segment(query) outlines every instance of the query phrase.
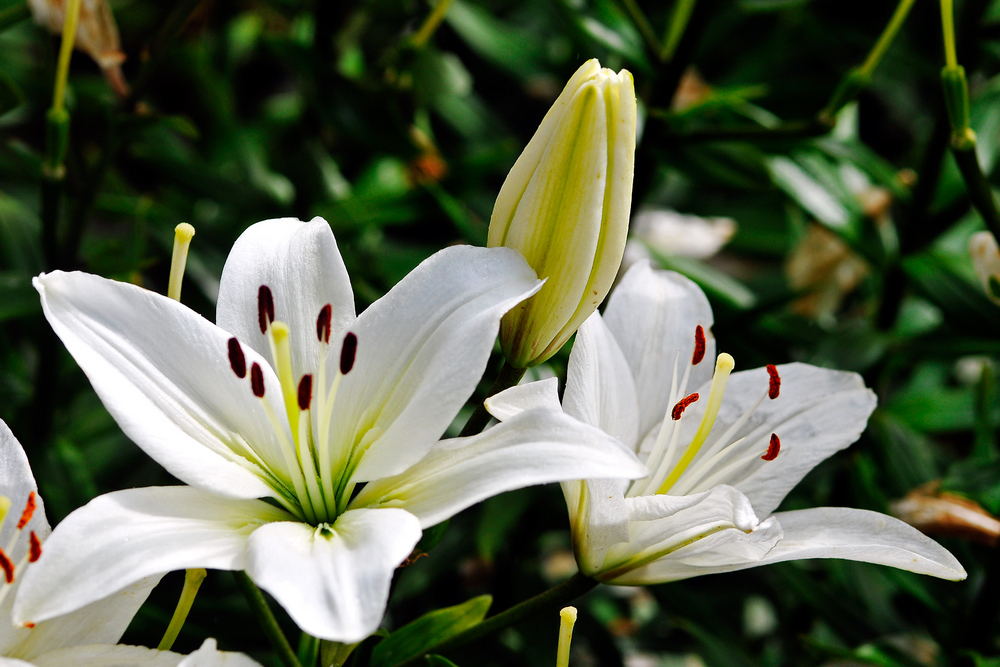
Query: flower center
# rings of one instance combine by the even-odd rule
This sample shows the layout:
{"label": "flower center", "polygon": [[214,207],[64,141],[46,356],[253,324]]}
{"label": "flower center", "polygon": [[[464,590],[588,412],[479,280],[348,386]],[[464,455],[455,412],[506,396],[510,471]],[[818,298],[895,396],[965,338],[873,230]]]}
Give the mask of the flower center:
{"label": "flower center", "polygon": [[[262,334],[266,337],[282,394],[282,400],[288,420],[291,438],[267,399],[263,370],[257,362],[252,363],[249,369],[251,390],[267,417],[276,436],[288,479],[272,470],[253,452],[254,463],[270,472],[278,495],[275,499],[292,513],[315,526],[332,520],[346,509],[350,493],[347,489],[347,465],[333,466],[330,449],[330,434],[333,409],[341,379],[353,369],[357,348],[357,336],[347,332],[342,343],[338,372],[327,390],[325,354],[322,354],[315,381],[313,373],[307,373],[296,379],[293,372],[289,325],[275,318],[273,294],[267,286],[260,286],[258,293],[258,323]],[[325,352],[329,345],[332,321],[332,306],[328,304],[321,308],[317,316],[316,335]],[[234,336],[227,344],[231,369],[242,380],[247,374],[247,362],[240,343]],[[314,431],[313,410],[317,414]]]}
{"label": "flower center", "polygon": [[781,380],[775,365],[768,365],[768,388],[753,405],[722,434],[711,439],[725,393],[729,377],[735,366],[734,357],[725,353],[718,354],[715,370],[700,423],[686,447],[680,442],[682,421],[688,416],[684,412],[701,398],[699,393],[686,394],[692,368],[703,361],[706,350],[706,340],[703,328],[699,324],[695,331],[695,344],[693,358],[678,381],[679,354],[675,361],[668,406],[647,458],[647,466],[652,474],[647,478],[633,482],[626,494],[630,497],[655,494],[682,495],[711,488],[739,468],[750,464],[757,458],[767,461],[775,460],[780,450],[780,439],[773,433],[768,443],[748,443],[745,438],[733,439],[766,397],[773,400],[779,397]]}

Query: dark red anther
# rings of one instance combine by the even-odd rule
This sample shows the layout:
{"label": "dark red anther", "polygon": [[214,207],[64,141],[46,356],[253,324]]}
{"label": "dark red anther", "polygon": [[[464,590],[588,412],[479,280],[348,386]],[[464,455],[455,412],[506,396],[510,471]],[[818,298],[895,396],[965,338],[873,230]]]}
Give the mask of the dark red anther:
{"label": "dark red anther", "polygon": [[262,334],[266,334],[268,325],[275,320],[275,311],[273,297],[271,290],[265,285],[261,285],[258,292],[258,315],[259,327]]}
{"label": "dark red anther", "polygon": [[313,378],[311,374],[305,374],[301,379],[298,388],[297,396],[299,409],[304,411],[309,409],[312,393],[312,384]]}
{"label": "dark red anther", "polygon": [[265,393],[265,388],[262,370],[258,363],[254,362],[251,367],[250,373],[252,390],[255,396],[259,398],[263,397]]}
{"label": "dark red anther", "polygon": [[34,491],[30,492],[24,509],[17,525],[18,530],[22,529],[31,519],[36,508],[36,496]]}
{"label": "dark red anther", "polygon": [[692,365],[698,365],[704,358],[706,350],[706,340],[704,330],[701,325],[697,325],[695,331],[695,343],[692,361]]}
{"label": "dark red anther", "polygon": [[14,580],[14,564],[4,552],[0,548],[0,567],[3,571],[6,583],[11,584]]}
{"label": "dark red anther", "polygon": [[354,333],[350,332],[345,336],[342,348],[340,360],[340,372],[344,375],[350,372],[353,367],[355,360],[357,348],[357,338]]}
{"label": "dark red anther", "polygon": [[699,399],[699,393],[694,393],[680,400],[673,408],[671,414],[672,420],[676,421],[680,420],[683,413],[687,407]]}
{"label": "dark red anther", "polygon": [[331,332],[332,310],[331,304],[326,304],[320,311],[317,321],[317,336],[319,341],[328,344]]}
{"label": "dark red anther", "polygon": [[767,451],[761,458],[766,461],[773,461],[778,455],[780,451],[780,439],[776,434],[772,433]]}
{"label": "dark red anther", "polygon": [[35,532],[31,530],[29,538],[29,562],[32,563],[36,562],[42,554],[41,542]]}
{"label": "dark red anther", "polygon": [[32,629],[35,627],[35,623],[29,622],[25,622],[22,626],[28,629]]}
{"label": "dark red anther", "polygon": [[228,354],[231,367],[236,376],[242,379],[246,377],[247,370],[245,357],[240,344],[237,338],[233,337],[228,340]]}
{"label": "dark red anther", "polygon": [[769,364],[766,367],[769,377],[769,384],[768,395],[771,400],[775,399],[779,396],[781,380],[775,365]]}

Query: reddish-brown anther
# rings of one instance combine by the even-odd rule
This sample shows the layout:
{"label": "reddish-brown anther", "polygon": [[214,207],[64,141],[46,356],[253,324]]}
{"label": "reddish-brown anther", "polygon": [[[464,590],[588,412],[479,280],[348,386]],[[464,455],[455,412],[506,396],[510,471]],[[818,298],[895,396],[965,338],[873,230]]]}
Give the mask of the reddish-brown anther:
{"label": "reddish-brown anther", "polygon": [[14,564],[2,549],[0,549],[0,567],[3,571],[6,583],[11,584],[14,580]]}
{"label": "reddish-brown anther", "polygon": [[313,378],[311,374],[305,374],[301,379],[298,387],[297,396],[299,409],[304,411],[309,409],[311,399]]}
{"label": "reddish-brown anther", "polygon": [[328,344],[331,332],[332,310],[331,304],[326,304],[320,311],[317,321],[317,336],[319,341]]}
{"label": "reddish-brown anther", "polygon": [[767,364],[766,369],[769,375],[769,384],[768,395],[771,400],[775,399],[779,396],[780,390],[781,380],[775,365]]}
{"label": "reddish-brown anther", "polygon": [[704,358],[706,350],[706,340],[704,330],[701,325],[697,325],[695,331],[695,343],[692,361],[692,365],[698,365]]}
{"label": "reddish-brown anther", "polygon": [[778,455],[780,451],[780,439],[776,434],[772,433],[767,451],[761,458],[766,461],[773,461]]}
{"label": "reddish-brown anther", "polygon": [[261,333],[265,334],[270,323],[275,320],[275,311],[273,297],[271,290],[265,285],[261,285],[258,292],[258,320]]}
{"label": "reddish-brown anther", "polygon": [[350,372],[354,365],[357,349],[357,338],[354,333],[350,332],[345,336],[342,348],[340,360],[340,372],[344,375]]}
{"label": "reddish-brown anther", "polygon": [[265,393],[265,388],[262,370],[258,363],[254,362],[251,367],[250,373],[252,390],[255,396],[262,399]]}
{"label": "reddish-brown anther", "polygon": [[699,393],[694,393],[680,400],[673,408],[671,412],[671,418],[675,421],[679,420],[687,407],[699,399]]}
{"label": "reddish-brown anther", "polygon": [[30,492],[24,509],[17,525],[18,530],[22,529],[31,519],[36,508],[36,499],[35,492]]}
{"label": "reddish-brown anther", "polygon": [[237,338],[233,337],[227,342],[229,360],[233,371],[240,379],[245,378],[247,370],[246,365],[246,360],[240,344]]}
{"label": "reddish-brown anther", "polygon": [[33,563],[37,561],[41,555],[42,551],[40,540],[34,531],[31,531],[29,538],[29,562]]}

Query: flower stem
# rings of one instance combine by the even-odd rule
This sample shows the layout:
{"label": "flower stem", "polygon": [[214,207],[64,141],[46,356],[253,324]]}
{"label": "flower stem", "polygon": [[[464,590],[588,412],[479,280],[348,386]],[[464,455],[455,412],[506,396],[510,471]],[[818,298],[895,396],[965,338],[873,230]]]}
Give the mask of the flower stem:
{"label": "flower stem", "polygon": [[184,624],[192,606],[198,591],[207,574],[204,568],[186,569],[184,584],[177,604],[172,617],[157,649],[163,651],[167,651],[171,649],[179,634]]}
{"label": "flower stem", "polygon": [[[491,387],[487,394],[488,398],[506,389],[516,386],[526,372],[526,368],[514,368],[505,361],[501,368],[497,379]],[[481,432],[490,421],[490,413],[486,410],[485,401],[479,403],[460,433],[460,437],[472,436]]]}
{"label": "flower stem", "polygon": [[968,196],[973,206],[982,217],[989,231],[993,233],[996,238],[1000,239],[1000,215],[990,186],[980,166],[974,144],[970,146],[964,147],[952,146],[952,152],[966,185]]}
{"label": "flower stem", "polygon": [[648,19],[635,0],[622,0],[622,3],[632,19],[651,51],[659,58],[660,58],[663,51],[658,39]]}
{"label": "flower stem", "polygon": [[695,6],[697,0],[677,0],[668,25],[663,48],[660,54],[660,60],[664,62],[668,61],[672,59],[687,27]]}
{"label": "flower stem", "polygon": [[410,41],[411,45],[415,47],[422,47],[427,43],[442,21],[452,1],[453,0],[438,0],[431,12],[426,18],[423,23]]}
{"label": "flower stem", "polygon": [[576,573],[568,580],[483,621],[482,622],[439,643],[418,656],[396,666],[397,667],[413,667],[424,664],[424,656],[433,653],[440,653],[477,640],[543,610],[563,605],[594,588],[599,582],[580,573]]}
{"label": "flower stem", "polygon": [[237,571],[234,575],[239,586],[272,646],[285,667],[302,667],[292,647],[279,626],[262,593],[245,572]]}
{"label": "flower stem", "polygon": [[953,4],[952,0],[940,0],[940,7],[942,22],[943,44],[945,53],[946,67],[953,69],[958,66],[955,35]]}
{"label": "flower stem", "polygon": [[76,35],[81,3],[81,0],[69,0],[66,10],[61,46],[58,58],[52,108],[55,113],[63,110],[65,90],[68,77],[69,66]]}

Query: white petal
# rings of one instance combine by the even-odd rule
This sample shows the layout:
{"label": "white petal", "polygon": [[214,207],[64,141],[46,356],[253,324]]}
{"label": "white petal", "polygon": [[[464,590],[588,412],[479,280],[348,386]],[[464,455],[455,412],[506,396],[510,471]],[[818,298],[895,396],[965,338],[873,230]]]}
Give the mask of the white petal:
{"label": "white petal", "polygon": [[13,614],[15,623],[38,622],[72,611],[150,576],[181,569],[197,567],[232,570],[243,569],[247,537],[264,522],[288,520],[288,514],[262,501],[226,498],[188,487],[153,487],[121,491],[100,496],[64,519],[43,546],[42,557],[27,570],[18,592]]}
{"label": "white petal", "polygon": [[[712,468],[721,469],[744,454],[754,455],[747,463],[729,471],[722,479],[714,479],[710,474],[694,488],[704,488],[723,483],[736,487],[748,497],[758,515],[765,516],[773,511],[789,491],[818,463],[857,440],[876,404],[876,398],[857,373],[830,370],[804,364],[795,363],[776,366],[782,382],[777,400],[765,399],[745,424],[728,441],[745,438],[736,452]],[[768,389],[769,376],[764,368],[732,374],[714,427],[701,451],[706,454],[717,438],[721,437]],[[692,405],[682,422],[682,442],[689,441],[700,421],[706,401],[698,401]],[[772,432],[780,438],[780,452],[774,461],[764,461],[759,456],[766,452]],[[696,470],[703,457],[699,453],[684,476]],[[707,383],[699,390],[707,393]]]}
{"label": "white petal", "polygon": [[777,513],[772,517],[780,523],[784,533],[783,538],[762,560],[709,567],[701,567],[678,561],[666,561],[655,564],[663,567],[643,579],[627,583],[650,583],[677,580],[708,574],[738,570],[783,561],[817,558],[838,558],[880,564],[951,580],[960,580],[966,577],[965,569],[946,549],[904,522],[880,513],[850,508],[815,508],[804,510]]}
{"label": "white petal", "polygon": [[[248,442],[268,465],[282,470],[277,438],[258,401],[251,392],[249,376],[241,381],[231,369],[227,345],[230,335],[176,301],[129,284],[112,281],[88,274],[55,272],[34,278],[46,317],[85,373],[103,402],[126,434],[177,478],[195,486],[233,497],[255,498],[273,494],[258,468],[241,455]],[[244,345],[247,367],[256,360],[263,365],[267,396],[284,427],[287,421],[276,377],[261,357]]]}
{"label": "white petal", "polygon": [[221,278],[217,312],[217,324],[251,346],[267,359],[271,360],[270,346],[258,325],[258,290],[264,284],[272,290],[276,319],[289,325],[292,356],[293,376],[297,381],[302,374],[315,372],[327,348],[320,343],[317,334],[317,319],[322,308],[329,303],[332,307],[331,341],[339,341],[355,317],[354,297],[346,268],[329,225],[324,219],[317,217],[307,223],[292,218],[274,219],[256,223],[243,232],[234,245],[227,259]]}
{"label": "white petal", "polygon": [[[440,251],[420,265],[359,317],[352,329],[357,335],[357,354],[353,369],[341,382],[334,409],[334,444],[367,448],[351,480],[357,482],[398,474],[424,456],[445,430],[480,380],[493,346],[502,314],[538,289],[540,283],[521,255],[510,249],[457,246]],[[327,376],[330,383],[338,370],[340,353],[330,352]]]}
{"label": "white petal", "polygon": [[[35,530],[39,537],[47,536],[49,529],[40,497],[37,493],[37,487],[24,450],[5,422],[0,419],[0,495],[11,500],[10,512],[12,517],[20,516],[30,493],[35,492],[36,509],[32,518],[31,528]],[[7,546],[16,528],[17,519],[13,517],[13,521],[3,521],[3,529],[0,533],[0,544]],[[19,553],[15,558],[21,558]]]}
{"label": "white petal", "polygon": [[36,667],[177,667],[184,656],[173,652],[161,651],[139,646],[115,645],[88,645],[49,651],[32,660],[32,664]]}
{"label": "white petal", "polygon": [[643,436],[663,417],[670,401],[670,387],[676,361],[679,380],[691,362],[694,350],[696,326],[702,325],[706,336],[706,351],[703,362],[692,368],[687,393],[711,377],[715,356],[715,342],[710,330],[714,320],[709,302],[698,286],[680,274],[650,269],[649,262],[641,262],[631,267],[610,297],[604,316],[604,322],[615,337],[633,373],[640,409],[639,435]]}
{"label": "white petal", "polygon": [[561,484],[569,513],[574,551],[580,570],[589,577],[599,572],[609,549],[616,544],[629,541],[628,511],[624,496],[624,485],[618,480],[591,479],[566,482]]}
{"label": "white petal", "polygon": [[477,436],[444,440],[438,443],[425,458],[399,475],[369,483],[353,501],[352,507],[377,506],[401,507],[419,517],[423,528],[431,526],[482,500],[502,492],[527,486],[571,479],[602,478],[636,478],[646,474],[645,468],[626,447],[600,430],[582,423],[561,412],[533,410],[517,415]]}
{"label": "white petal", "polygon": [[337,518],[333,526],[316,528],[301,523],[283,522],[270,524],[259,529],[251,536],[247,572],[253,580],[279,602],[303,631],[320,638],[348,643],[359,642],[376,630],[383,616],[394,570],[411,552],[421,535],[418,520],[407,512],[397,509],[361,509],[346,512]]}
{"label": "white petal", "polygon": [[12,606],[15,598],[13,591],[5,598],[0,614],[0,619],[8,619],[4,626],[9,626],[12,642],[3,644],[2,654],[33,660],[43,653],[65,647],[72,647],[87,644],[114,644],[120,639],[138,610],[160,579],[159,575],[143,579],[125,589],[70,613],[37,623],[34,628],[17,627],[10,623]]}
{"label": "white petal", "polygon": [[218,651],[215,639],[206,639],[201,647],[186,657],[179,663],[178,667],[260,667],[259,663],[240,653]]}
{"label": "white petal", "polygon": [[569,360],[563,406],[567,413],[586,423],[597,427],[616,438],[634,451],[638,448],[639,408],[632,372],[619,346],[599,315],[596,311],[579,328]]}
{"label": "white petal", "polygon": [[37,667],[31,663],[16,659],[0,656],[0,667]]}
{"label": "white petal", "polygon": [[618,584],[652,583],[646,573],[660,563],[668,564],[678,559],[715,552],[715,557],[724,557],[725,561],[760,560],[782,536],[776,521],[760,525],[747,499],[733,487],[720,486],[706,492],[688,496],[673,496],[661,495],[627,498],[630,537],[628,543],[616,545],[610,549],[600,579]]}
{"label": "white petal", "polygon": [[558,379],[554,377],[515,386],[500,392],[486,399],[485,404],[489,412],[500,421],[506,420],[521,412],[532,409],[562,410],[558,394]]}

